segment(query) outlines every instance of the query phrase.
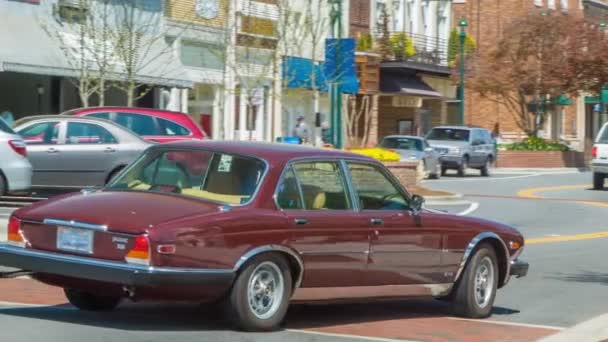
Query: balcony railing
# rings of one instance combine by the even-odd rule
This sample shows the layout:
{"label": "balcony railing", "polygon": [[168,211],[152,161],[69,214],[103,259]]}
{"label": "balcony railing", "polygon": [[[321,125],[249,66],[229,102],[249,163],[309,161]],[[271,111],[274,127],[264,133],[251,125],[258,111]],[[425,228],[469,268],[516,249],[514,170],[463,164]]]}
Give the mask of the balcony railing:
{"label": "balcony railing", "polygon": [[[385,59],[391,61],[407,61],[437,66],[448,66],[448,40],[437,37],[409,33],[407,32],[391,32],[389,38],[389,54]],[[381,35],[376,38],[380,39]]]}

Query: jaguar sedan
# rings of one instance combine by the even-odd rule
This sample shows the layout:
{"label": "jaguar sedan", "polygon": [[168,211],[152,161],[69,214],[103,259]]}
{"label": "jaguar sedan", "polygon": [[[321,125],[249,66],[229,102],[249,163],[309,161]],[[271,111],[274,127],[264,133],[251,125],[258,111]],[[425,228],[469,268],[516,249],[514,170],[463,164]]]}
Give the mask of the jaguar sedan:
{"label": "jaguar sedan", "polygon": [[480,319],[490,315],[497,291],[512,278],[527,275],[528,264],[519,260],[525,240],[516,229],[494,222],[431,212],[422,208],[423,199],[406,191],[382,164],[366,157],[345,152],[290,145],[209,141],[191,141],[152,146],[103,189],[64,195],[17,210],[8,221],[8,243],[0,245],[0,264],[20,269],[42,282],[63,288],[70,303],[83,310],[111,310],[124,299],[139,300],[151,299],[182,300],[220,304],[238,328],[253,331],[265,331],[279,328],[290,302],[423,296],[451,301],[456,315]]}

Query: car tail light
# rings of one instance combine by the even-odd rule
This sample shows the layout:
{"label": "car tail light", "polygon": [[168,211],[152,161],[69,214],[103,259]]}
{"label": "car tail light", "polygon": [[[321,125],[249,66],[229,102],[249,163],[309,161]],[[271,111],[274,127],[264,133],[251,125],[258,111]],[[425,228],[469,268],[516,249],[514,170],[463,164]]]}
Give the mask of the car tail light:
{"label": "car tail light", "polygon": [[27,153],[26,144],[21,140],[9,140],[8,143],[13,150],[18,154],[24,157],[27,157]]}
{"label": "car tail light", "polygon": [[133,247],[128,253],[125,259],[129,263],[149,265],[150,263],[150,246],[149,241],[147,235],[140,235],[135,238]]}
{"label": "car tail light", "polygon": [[592,151],[592,156],[593,158],[597,158],[597,146],[593,146]]}
{"label": "car tail light", "polygon": [[7,243],[21,247],[25,247],[25,240],[23,237],[21,230],[21,221],[13,216],[11,216],[8,223],[7,236]]}

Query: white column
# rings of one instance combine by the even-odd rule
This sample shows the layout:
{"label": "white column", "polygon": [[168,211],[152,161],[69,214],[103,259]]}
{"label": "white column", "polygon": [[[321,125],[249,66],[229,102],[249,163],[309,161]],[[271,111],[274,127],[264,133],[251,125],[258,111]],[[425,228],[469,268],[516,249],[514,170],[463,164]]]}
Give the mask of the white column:
{"label": "white column", "polygon": [[187,88],[183,88],[185,89],[181,89],[181,94],[180,105],[181,107],[180,111],[186,113],[188,112],[188,99],[189,89]]}
{"label": "white column", "polygon": [[244,140],[248,138],[247,123],[247,111],[248,97],[247,95],[250,90],[242,87],[241,90],[240,97],[239,120],[239,125],[238,130],[239,130],[237,138],[239,140]]}
{"label": "white column", "polygon": [[264,139],[264,134],[265,108],[264,103],[262,100],[260,105],[256,107],[255,106],[256,114],[255,118],[256,118],[254,126],[255,126],[255,132],[254,136],[257,141],[263,141]]}
{"label": "white column", "polygon": [[211,134],[214,140],[220,138],[220,130],[221,110],[222,96],[222,92],[219,86],[214,86],[213,89],[214,96],[213,99],[213,103],[211,119],[211,130],[212,130]]}

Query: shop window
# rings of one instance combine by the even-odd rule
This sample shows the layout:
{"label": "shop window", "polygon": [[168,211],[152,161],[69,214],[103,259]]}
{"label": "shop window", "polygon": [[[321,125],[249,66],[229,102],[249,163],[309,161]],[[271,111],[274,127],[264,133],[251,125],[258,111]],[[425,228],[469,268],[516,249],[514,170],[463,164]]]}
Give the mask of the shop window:
{"label": "shop window", "polygon": [[255,17],[249,16],[241,16],[241,27],[240,32],[243,33],[266,36],[275,37],[277,33],[276,22],[274,20]]}
{"label": "shop window", "polygon": [[182,42],[180,58],[182,62],[185,66],[218,70],[223,70],[224,66],[224,50],[218,45],[210,44],[201,42],[187,41]]}

